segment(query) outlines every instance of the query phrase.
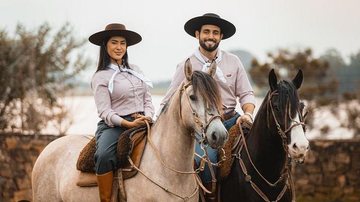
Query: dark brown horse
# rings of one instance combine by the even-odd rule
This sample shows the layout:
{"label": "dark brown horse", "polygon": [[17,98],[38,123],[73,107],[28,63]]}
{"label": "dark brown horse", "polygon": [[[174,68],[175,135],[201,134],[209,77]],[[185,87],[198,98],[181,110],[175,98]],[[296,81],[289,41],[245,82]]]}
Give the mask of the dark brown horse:
{"label": "dark brown horse", "polygon": [[309,143],[304,132],[304,126],[297,90],[302,85],[303,77],[301,69],[292,81],[283,80],[278,82],[275,72],[272,69],[269,75],[269,81],[270,89],[258,111],[258,112],[248,136],[240,141],[243,146],[236,151],[233,155],[235,159],[229,175],[221,184],[221,198],[223,202],[234,201],[256,202],[265,201],[275,201],[290,202],[294,197],[290,169],[290,162],[294,160],[302,162],[309,148]]}

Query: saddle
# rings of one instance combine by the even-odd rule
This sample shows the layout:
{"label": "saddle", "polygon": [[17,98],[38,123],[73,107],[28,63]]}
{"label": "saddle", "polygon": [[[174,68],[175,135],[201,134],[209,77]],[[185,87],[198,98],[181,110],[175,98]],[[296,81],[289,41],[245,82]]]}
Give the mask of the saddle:
{"label": "saddle", "polygon": [[[147,139],[147,126],[140,126],[124,131],[119,137],[117,148],[117,156],[122,175],[123,180],[128,179],[136,175],[137,172],[132,166],[128,159],[129,156],[135,166],[139,167]],[[95,166],[94,157],[96,149],[96,140],[94,136],[90,141],[81,151],[76,165],[77,169],[80,171],[78,180],[77,185],[81,187],[86,187],[97,186],[97,180],[95,172]]]}
{"label": "saddle", "polygon": [[[225,159],[219,166],[219,180],[221,181],[227,178],[227,177],[230,173],[232,165],[234,161],[234,157],[233,154],[237,153],[242,144],[240,132],[240,128],[238,124],[235,124],[234,126],[230,128],[229,133],[229,138],[227,142],[225,144],[223,148],[225,152]],[[245,122],[241,124],[242,131],[244,132],[244,138],[245,136],[246,138],[249,133],[253,123],[249,123]],[[222,152],[218,150],[218,154],[222,154]],[[219,155],[218,159],[222,158]]]}

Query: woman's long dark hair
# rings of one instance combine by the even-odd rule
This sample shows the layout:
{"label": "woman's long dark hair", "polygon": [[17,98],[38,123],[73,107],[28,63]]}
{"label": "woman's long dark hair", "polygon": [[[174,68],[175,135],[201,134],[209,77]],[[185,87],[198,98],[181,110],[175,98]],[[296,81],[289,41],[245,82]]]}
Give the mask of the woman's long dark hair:
{"label": "woman's long dark hair", "polygon": [[[110,63],[111,61],[109,54],[107,53],[106,46],[107,43],[110,38],[108,38],[101,44],[100,49],[98,65],[96,72],[102,70],[106,69]],[[128,61],[128,55],[127,50],[122,59],[122,63],[121,64],[126,68],[130,68]]]}

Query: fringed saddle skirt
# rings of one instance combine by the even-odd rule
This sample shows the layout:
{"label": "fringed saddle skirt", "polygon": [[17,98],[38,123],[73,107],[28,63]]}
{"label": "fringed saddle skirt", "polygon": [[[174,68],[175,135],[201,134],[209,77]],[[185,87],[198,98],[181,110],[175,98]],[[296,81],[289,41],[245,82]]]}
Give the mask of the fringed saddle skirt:
{"label": "fringed saddle skirt", "polygon": [[[229,136],[228,140],[223,148],[225,152],[225,161],[222,162],[219,167],[219,172],[220,180],[223,180],[227,178],[227,177],[230,173],[232,165],[234,161],[234,158],[232,154],[234,154],[239,147],[241,146],[242,142],[240,138],[241,138],[239,125],[235,124],[234,126],[230,128],[229,132]],[[244,138],[245,136],[246,138],[249,133],[252,126],[252,124],[250,123],[242,123],[241,127],[244,133]],[[219,150],[218,154],[223,154]],[[221,157],[217,158],[220,159]]]}

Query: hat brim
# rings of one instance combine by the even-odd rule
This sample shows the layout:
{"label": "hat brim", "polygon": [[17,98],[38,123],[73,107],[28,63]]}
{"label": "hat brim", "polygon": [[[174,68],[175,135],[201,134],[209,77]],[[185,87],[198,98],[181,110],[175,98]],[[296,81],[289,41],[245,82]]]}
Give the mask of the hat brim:
{"label": "hat brim", "polygon": [[126,40],[127,46],[135,45],[135,44],[139,43],[142,39],[142,38],[138,33],[128,30],[105,30],[96,33],[90,36],[89,39],[90,42],[96,45],[101,46],[104,41],[113,36],[121,36],[125,38]]}
{"label": "hat brim", "polygon": [[209,24],[218,26],[221,30],[222,35],[223,33],[223,38],[221,39],[226,39],[234,35],[236,31],[236,30],[235,26],[231,23],[223,19],[209,16],[200,16],[191,19],[185,23],[184,28],[187,33],[192,36],[195,37],[195,31],[200,30],[201,26],[204,25]]}

